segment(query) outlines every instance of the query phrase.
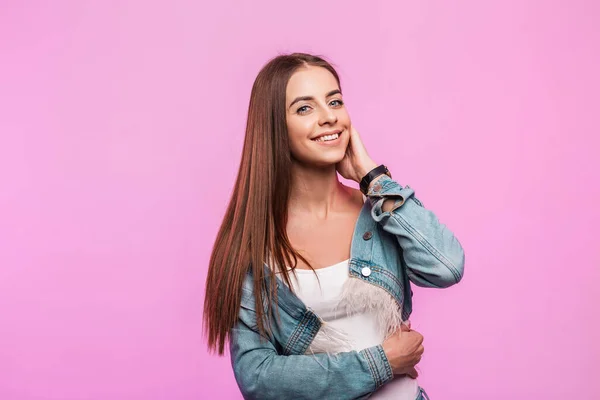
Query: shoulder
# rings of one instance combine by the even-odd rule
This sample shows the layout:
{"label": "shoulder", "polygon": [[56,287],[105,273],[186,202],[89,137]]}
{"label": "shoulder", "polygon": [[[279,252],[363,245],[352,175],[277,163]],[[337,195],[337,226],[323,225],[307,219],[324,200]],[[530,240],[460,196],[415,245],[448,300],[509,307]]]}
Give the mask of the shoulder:
{"label": "shoulder", "polygon": [[350,194],[350,198],[353,204],[360,205],[364,204],[364,196],[362,192],[358,189],[357,189],[347,186],[344,185],[346,191]]}

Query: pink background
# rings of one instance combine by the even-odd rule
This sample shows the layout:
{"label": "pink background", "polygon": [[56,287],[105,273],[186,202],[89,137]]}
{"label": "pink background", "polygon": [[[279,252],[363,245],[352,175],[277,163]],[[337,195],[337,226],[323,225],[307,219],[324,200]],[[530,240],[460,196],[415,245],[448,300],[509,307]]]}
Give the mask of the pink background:
{"label": "pink background", "polygon": [[456,233],[466,250],[466,275],[461,284],[447,290],[416,289],[413,326],[424,334],[426,350],[419,379],[433,399],[600,399],[600,333],[597,286],[600,281],[599,105],[600,36],[597,24],[600,8],[594,1],[382,1],[374,2],[272,1],[1,2],[0,13],[0,399],[241,399],[227,358],[207,354],[201,334],[201,311],[208,258],[238,168],[251,83],[262,65],[278,52],[305,51],[327,55],[339,68],[348,108],[373,159],[388,165],[399,182],[415,188],[418,197]]}

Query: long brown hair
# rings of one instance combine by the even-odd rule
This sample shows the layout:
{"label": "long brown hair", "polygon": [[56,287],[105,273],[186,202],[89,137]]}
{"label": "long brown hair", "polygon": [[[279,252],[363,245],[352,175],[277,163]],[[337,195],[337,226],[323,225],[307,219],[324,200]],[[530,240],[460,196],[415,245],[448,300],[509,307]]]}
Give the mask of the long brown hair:
{"label": "long brown hair", "polygon": [[[277,299],[275,274],[270,274],[270,283],[267,287],[263,263],[272,261],[279,266],[296,266],[298,257],[314,270],[308,261],[292,248],[286,233],[288,199],[290,194],[292,157],[290,151],[286,120],[286,86],[292,74],[302,66],[316,66],[325,68],[332,73],[340,86],[340,78],[333,66],[321,57],[303,53],[276,56],[263,67],[256,78],[251,91],[243,151],[233,192],[215,241],[209,263],[204,302],[203,332],[208,331],[208,350],[223,355],[226,340],[237,319],[241,300],[241,291],[245,275],[251,268],[253,279],[253,288],[256,304],[263,304],[263,295],[267,296],[267,316],[262,307],[256,307],[258,331],[263,337],[270,330],[271,316]],[[286,268],[280,268],[281,276],[289,287],[290,279]]]}

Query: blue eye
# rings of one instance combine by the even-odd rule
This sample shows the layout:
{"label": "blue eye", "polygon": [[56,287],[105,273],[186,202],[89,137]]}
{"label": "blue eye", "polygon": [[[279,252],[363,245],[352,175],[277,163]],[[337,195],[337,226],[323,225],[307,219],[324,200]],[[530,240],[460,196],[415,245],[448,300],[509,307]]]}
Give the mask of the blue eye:
{"label": "blue eye", "polygon": [[[307,105],[304,105],[306,106],[299,107],[296,112],[301,115],[308,113],[311,107]],[[330,106],[335,107],[340,107],[344,104],[342,100],[338,99],[334,100],[332,100],[329,104]]]}
{"label": "blue eye", "polygon": [[307,106],[303,106],[299,108],[298,108],[297,112],[300,114],[302,114],[308,111],[309,110],[305,110],[309,107]]}

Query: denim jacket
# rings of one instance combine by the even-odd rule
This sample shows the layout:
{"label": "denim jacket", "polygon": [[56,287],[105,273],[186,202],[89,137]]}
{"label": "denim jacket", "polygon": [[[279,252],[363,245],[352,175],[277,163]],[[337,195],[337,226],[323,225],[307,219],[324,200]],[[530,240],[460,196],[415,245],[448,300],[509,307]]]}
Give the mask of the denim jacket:
{"label": "denim jacket", "polygon": [[[306,354],[310,345],[326,323],[299,299],[281,279],[277,278],[278,309],[281,319],[279,324],[273,324],[269,340],[261,340],[257,327],[252,273],[248,272],[243,285],[239,317],[230,334],[229,346],[232,365],[236,381],[244,397],[248,399],[364,399],[395,377],[381,344],[358,351],[346,351],[333,355],[322,353]],[[354,229],[349,264],[349,280],[356,279],[383,290],[394,299],[402,319],[407,321],[412,311],[412,297],[411,282],[420,287],[445,288],[461,281],[464,268],[464,254],[461,244],[450,230],[414,196],[414,190],[408,186],[404,187],[385,174],[369,190]],[[391,211],[384,212],[381,207],[386,198],[396,199]],[[265,264],[265,273],[269,274],[273,270]]]}

